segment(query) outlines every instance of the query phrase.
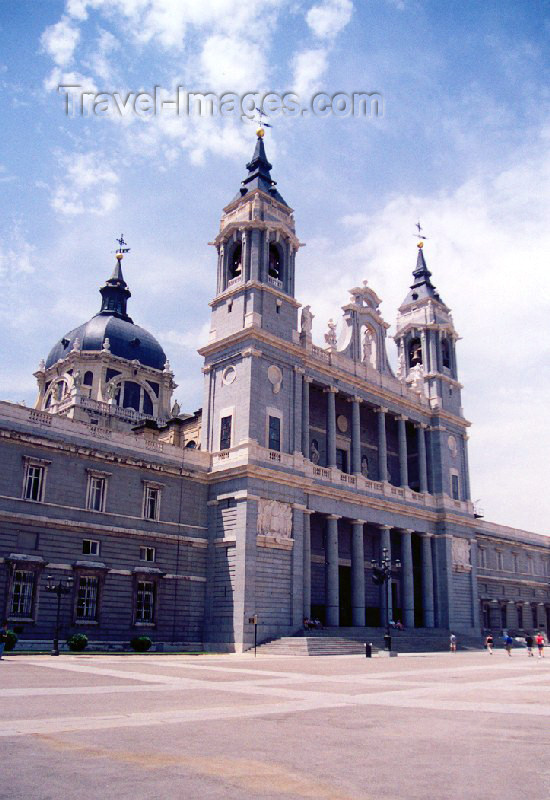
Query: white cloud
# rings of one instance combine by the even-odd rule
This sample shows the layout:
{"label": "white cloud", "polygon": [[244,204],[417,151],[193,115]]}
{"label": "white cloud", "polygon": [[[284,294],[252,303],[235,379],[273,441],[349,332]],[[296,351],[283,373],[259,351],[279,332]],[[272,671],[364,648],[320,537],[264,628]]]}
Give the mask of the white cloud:
{"label": "white cloud", "polygon": [[254,43],[238,37],[216,34],[206,39],[200,56],[201,76],[205,89],[211,91],[229,91],[237,93],[245,93],[260,89],[266,83],[266,62],[260,46]]}
{"label": "white cloud", "polygon": [[80,32],[78,28],[74,26],[71,20],[64,15],[59,22],[46,28],[41,38],[41,43],[44,49],[51,57],[57,66],[61,67],[65,67],[69,65],[73,59],[74,52],[80,38]]}
{"label": "white cloud", "polygon": [[294,60],[293,87],[298,96],[304,98],[320,86],[320,80],[327,68],[328,64],[328,54],[325,49],[317,48],[304,51],[297,54]]}
{"label": "white cloud", "polygon": [[119,200],[116,189],[119,179],[117,174],[106,160],[98,153],[91,152],[83,154],[67,154],[59,156],[59,162],[65,173],[55,186],[51,200],[51,205],[57,212],[65,215],[72,216],[87,212],[92,214],[103,215],[117,207]]}
{"label": "white cloud", "polygon": [[[462,338],[458,345],[459,377],[464,384],[463,401],[466,417],[473,421],[469,448],[473,498],[480,498],[488,519],[525,528],[543,529],[540,498],[546,497],[547,452],[541,433],[547,429],[547,398],[550,392],[550,347],[545,336],[550,316],[550,274],[548,269],[550,201],[550,164],[542,139],[527,155],[519,150],[512,166],[496,174],[479,174],[452,191],[431,195],[396,195],[376,214],[367,216],[359,211],[343,220],[352,235],[349,246],[336,249],[332,240],[310,241],[302,256],[309,284],[318,286],[312,311],[315,315],[314,332],[320,343],[329,317],[340,318],[340,307],[347,298],[347,290],[365,278],[383,300],[381,311],[387,322],[393,323],[395,312],[408,291],[416,258],[414,223],[419,216],[429,237],[425,249],[426,261],[442,298],[453,310],[455,325]],[[388,340],[388,351],[395,364],[395,345]],[[517,503],[516,492],[524,492],[522,504]],[[299,300],[310,302],[306,295]]]}
{"label": "white cloud", "polygon": [[319,4],[312,7],[306,15],[306,20],[309,27],[316,37],[322,39],[333,39],[343,30],[350,21],[353,11],[353,3],[349,0],[325,0]]}

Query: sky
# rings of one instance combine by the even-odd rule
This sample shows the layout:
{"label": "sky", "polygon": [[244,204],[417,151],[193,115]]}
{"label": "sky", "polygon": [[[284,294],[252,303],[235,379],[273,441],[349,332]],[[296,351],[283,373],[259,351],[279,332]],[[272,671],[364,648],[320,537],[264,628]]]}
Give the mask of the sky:
{"label": "sky", "polygon": [[[445,3],[435,0],[114,0],[4,0],[0,4],[0,281],[1,399],[33,405],[36,397],[34,371],[58,339],[100,310],[98,288],[110,274],[120,232],[132,248],[123,265],[132,294],[128,309],[135,322],[151,331],[164,346],[179,385],[175,393],[184,411],[202,406],[201,360],[196,351],[207,339],[216,268],[215,250],[207,244],[216,236],[222,209],[236,194],[255,144],[255,123],[228,104],[224,114],[177,113],[169,103],[179,92],[211,92],[219,96],[292,92],[299,100],[300,113],[282,113],[271,96],[266,148],[280,192],[295,211],[297,233],[306,246],[299,251],[296,276],[298,301],[313,306],[315,342],[322,345],[329,318],[339,319],[350,288],[366,279],[382,300],[381,311],[390,327],[387,350],[395,365],[394,329],[397,309],[407,293],[416,259],[415,223],[420,219],[426,236],[425,257],[443,301],[451,308],[460,339],[457,351],[465,417],[471,421],[469,448],[472,495],[487,520],[549,534],[548,447],[550,276],[549,42],[550,4],[547,0]],[[332,113],[313,114],[310,99],[318,95],[371,93],[380,100],[366,115],[350,113],[345,97]],[[144,96],[155,91],[158,105],[152,108]]]}

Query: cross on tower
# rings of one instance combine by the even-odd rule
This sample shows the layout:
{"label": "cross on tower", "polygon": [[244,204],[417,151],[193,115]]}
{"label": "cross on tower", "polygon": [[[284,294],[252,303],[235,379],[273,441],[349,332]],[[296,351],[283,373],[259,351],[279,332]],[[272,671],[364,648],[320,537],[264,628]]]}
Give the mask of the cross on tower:
{"label": "cross on tower", "polygon": [[418,232],[415,236],[426,241],[427,237],[421,233],[423,229],[420,223],[420,221],[419,220],[416,224],[416,225]]}
{"label": "cross on tower", "polygon": [[119,248],[116,251],[117,254],[124,254],[129,252],[131,248],[128,247],[126,242],[125,242],[123,234],[122,235],[121,233],[120,238],[116,239],[117,243],[119,244]]}

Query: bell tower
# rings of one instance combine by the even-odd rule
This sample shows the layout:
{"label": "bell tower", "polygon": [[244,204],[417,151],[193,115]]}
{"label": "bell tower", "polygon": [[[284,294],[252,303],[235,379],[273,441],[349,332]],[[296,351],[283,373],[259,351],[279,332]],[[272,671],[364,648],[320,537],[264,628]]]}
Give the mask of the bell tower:
{"label": "bell tower", "polygon": [[395,338],[398,349],[398,377],[428,398],[433,409],[442,409],[461,416],[461,385],[458,380],[455,344],[459,337],[454,327],[450,309],[446,306],[431,281],[431,274],[427,267],[424,256],[423,241],[418,242],[417,264],[413,274],[414,281],[398,313]]}
{"label": "bell tower", "polygon": [[300,244],[296,236],[293,212],[279,192],[276,183],[271,177],[272,166],[267,159],[264,144],[264,129],[260,127],[257,132],[257,141],[252,159],[246,166],[248,172],[235,198],[224,208],[218,235],[212,243],[217,249],[217,278],[216,295],[212,302],[212,318],[210,341],[216,341],[246,328],[255,327],[269,331],[279,337],[292,341],[296,336],[298,303],[294,300],[295,286],[295,257]]}
{"label": "bell tower", "polygon": [[293,212],[280,193],[271,175],[272,167],[265,154],[264,128],[257,129],[255,149],[238,193],[223,210],[218,236],[212,243],[217,249],[217,271],[216,294],[211,302],[212,312],[209,343],[199,351],[204,356],[205,394],[203,407],[202,448],[215,453],[238,450],[250,444],[292,454],[295,449],[294,418],[289,399],[295,390],[296,374],[294,368],[299,339],[297,327],[299,303],[295,299],[295,257],[300,245],[296,236]]}

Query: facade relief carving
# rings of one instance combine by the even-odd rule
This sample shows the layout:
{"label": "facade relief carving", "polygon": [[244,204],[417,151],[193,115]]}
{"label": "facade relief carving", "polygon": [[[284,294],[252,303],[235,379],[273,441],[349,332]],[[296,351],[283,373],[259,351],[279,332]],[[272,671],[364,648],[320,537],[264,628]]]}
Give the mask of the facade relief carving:
{"label": "facade relief carving", "polygon": [[458,537],[453,537],[452,542],[452,557],[453,569],[458,572],[466,572],[471,570],[470,543],[467,539]]}
{"label": "facade relief carving", "polygon": [[285,538],[291,538],[292,534],[292,505],[273,500],[260,499],[258,506],[257,529],[257,534],[262,535],[273,536]]}

